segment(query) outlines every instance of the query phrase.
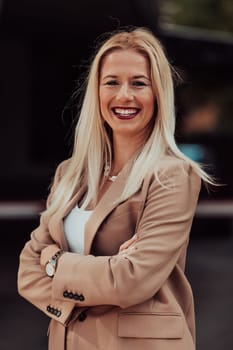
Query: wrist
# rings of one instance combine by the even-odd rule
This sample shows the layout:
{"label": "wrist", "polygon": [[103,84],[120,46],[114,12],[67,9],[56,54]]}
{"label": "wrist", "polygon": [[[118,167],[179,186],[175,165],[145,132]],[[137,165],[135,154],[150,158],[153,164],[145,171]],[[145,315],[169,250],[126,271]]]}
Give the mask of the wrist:
{"label": "wrist", "polygon": [[56,271],[58,261],[61,256],[64,252],[63,250],[58,250],[47,262],[45,266],[45,269],[46,273],[49,277],[53,277]]}
{"label": "wrist", "polygon": [[61,249],[57,244],[51,244],[46,247],[41,251],[40,262],[42,268],[44,269],[47,263],[51,258],[54,255]]}

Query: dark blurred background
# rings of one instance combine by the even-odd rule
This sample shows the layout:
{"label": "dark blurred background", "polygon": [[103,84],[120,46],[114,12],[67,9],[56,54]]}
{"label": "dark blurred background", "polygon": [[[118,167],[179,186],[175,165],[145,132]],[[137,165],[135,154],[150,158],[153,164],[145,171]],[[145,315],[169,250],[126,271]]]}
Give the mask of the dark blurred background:
{"label": "dark blurred background", "polygon": [[49,319],[17,295],[16,278],[19,253],[33,228],[38,225],[38,212],[42,209],[56,165],[70,154],[72,141],[72,124],[76,111],[76,100],[71,98],[90,61],[98,37],[103,33],[127,25],[145,26],[151,29],[162,41],[170,61],[181,77],[175,83],[177,119],[177,141],[181,149],[193,159],[202,163],[224,186],[208,193],[203,187],[192,230],[187,265],[187,272],[193,288],[196,306],[197,330],[197,350],[233,349],[233,325],[233,258],[232,254],[233,242],[233,99],[233,4],[231,0],[160,0],[98,0],[0,0],[0,154],[1,160],[0,183],[0,226],[3,243],[0,266],[1,279],[0,350],[26,349],[42,350],[47,348],[46,330]]}

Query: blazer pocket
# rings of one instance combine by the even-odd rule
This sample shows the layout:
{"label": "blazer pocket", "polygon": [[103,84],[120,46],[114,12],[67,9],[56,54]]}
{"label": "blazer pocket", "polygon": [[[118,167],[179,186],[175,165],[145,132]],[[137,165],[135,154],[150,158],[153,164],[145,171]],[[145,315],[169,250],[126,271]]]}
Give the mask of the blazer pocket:
{"label": "blazer pocket", "polygon": [[122,337],[141,338],[146,338],[169,339],[178,339],[183,337],[184,328],[183,319],[182,315],[177,313],[120,313],[118,320],[118,336]]}

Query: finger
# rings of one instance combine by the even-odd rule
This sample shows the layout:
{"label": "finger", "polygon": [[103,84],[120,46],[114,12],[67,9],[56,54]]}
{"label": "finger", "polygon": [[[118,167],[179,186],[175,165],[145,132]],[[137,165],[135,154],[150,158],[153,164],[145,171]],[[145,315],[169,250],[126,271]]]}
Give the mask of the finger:
{"label": "finger", "polygon": [[133,242],[133,240],[131,239],[125,242],[120,246],[120,250],[123,250],[128,248]]}
{"label": "finger", "polygon": [[135,235],[125,242],[120,246],[119,251],[121,251],[129,248],[132,244],[136,242],[138,238],[136,234]]}

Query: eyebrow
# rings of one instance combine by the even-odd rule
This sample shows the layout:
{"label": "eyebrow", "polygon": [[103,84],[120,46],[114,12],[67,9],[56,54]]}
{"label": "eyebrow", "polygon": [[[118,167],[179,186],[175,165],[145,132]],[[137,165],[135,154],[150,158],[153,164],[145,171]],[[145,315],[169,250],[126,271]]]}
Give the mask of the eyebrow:
{"label": "eyebrow", "polygon": [[142,75],[137,75],[132,78],[134,79],[139,79],[143,78],[149,80],[150,82],[150,78],[146,77],[148,76]]}
{"label": "eyebrow", "polygon": [[[140,78],[146,79],[150,81],[150,78],[146,77],[148,76],[142,75],[136,75],[131,78],[133,79],[142,79]],[[119,76],[115,75],[108,75],[102,78],[103,80],[105,79],[112,78],[116,78]]]}

